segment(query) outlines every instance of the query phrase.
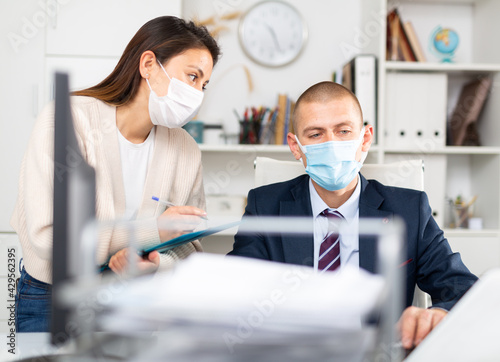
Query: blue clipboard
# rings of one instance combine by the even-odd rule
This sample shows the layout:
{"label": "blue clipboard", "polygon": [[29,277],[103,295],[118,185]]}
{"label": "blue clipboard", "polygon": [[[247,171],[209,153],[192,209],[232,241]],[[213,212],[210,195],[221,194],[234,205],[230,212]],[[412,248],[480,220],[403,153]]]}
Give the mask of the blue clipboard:
{"label": "blue clipboard", "polygon": [[[242,221],[238,221],[209,228],[204,230],[192,232],[187,234],[182,235],[162,243],[145,249],[141,251],[139,251],[139,255],[144,258],[148,256],[150,252],[157,251],[163,253],[167,252],[167,251],[187,243],[222,231],[239,225]],[[108,261],[100,266],[100,271],[101,273],[109,269]]]}

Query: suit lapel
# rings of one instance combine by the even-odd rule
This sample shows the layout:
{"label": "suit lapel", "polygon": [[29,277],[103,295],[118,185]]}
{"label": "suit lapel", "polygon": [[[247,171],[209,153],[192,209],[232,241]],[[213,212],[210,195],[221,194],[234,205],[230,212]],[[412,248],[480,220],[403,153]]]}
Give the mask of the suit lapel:
{"label": "suit lapel", "polygon": [[[290,234],[283,234],[281,239],[282,243],[285,263],[313,266],[313,254],[314,246],[313,235],[300,238],[294,236]],[[305,176],[296,186],[291,189],[292,199],[280,202],[280,216],[287,216],[298,217],[305,216],[312,217],[312,212],[309,188],[309,177]],[[393,213],[386,211],[380,209],[384,199],[373,186],[360,174],[361,184],[361,192],[359,204],[359,218],[385,218],[392,219]],[[359,259],[360,267],[372,273],[376,272],[377,238],[369,236],[360,236],[359,241]]]}
{"label": "suit lapel", "polygon": [[[313,266],[313,235],[301,237],[294,236],[290,234],[283,234],[281,239],[283,248],[284,258],[284,262],[287,263],[302,265]],[[300,182],[290,190],[293,198],[293,200],[280,201],[280,216],[297,217],[312,216],[312,212],[309,189],[309,177],[304,176]],[[311,224],[313,221],[311,218]]]}
{"label": "suit lapel", "polygon": [[[380,209],[384,199],[373,186],[360,174],[361,184],[361,192],[359,204],[359,216],[360,220],[363,218],[383,218],[392,219],[393,215],[391,212],[385,211]],[[376,244],[377,238],[372,236],[359,236],[359,259],[360,267],[370,272],[375,273],[376,271],[377,243]]]}

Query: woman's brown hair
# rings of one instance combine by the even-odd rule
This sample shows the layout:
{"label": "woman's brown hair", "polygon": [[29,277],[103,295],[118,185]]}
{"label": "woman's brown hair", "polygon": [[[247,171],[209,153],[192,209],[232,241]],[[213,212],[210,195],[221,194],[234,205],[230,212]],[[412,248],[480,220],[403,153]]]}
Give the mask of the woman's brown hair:
{"label": "woman's brown hair", "polygon": [[74,92],[73,95],[93,97],[116,106],[124,105],[133,99],[137,93],[142,78],[139,69],[140,58],[143,53],[148,50],[152,51],[158,60],[163,64],[173,57],[190,49],[206,49],[211,53],[214,67],[217,62],[221,51],[217,43],[209,33],[206,28],[173,16],[162,16],[149,21],[141,27],[128,44],[115,68],[110,75],[97,85],[86,89]]}

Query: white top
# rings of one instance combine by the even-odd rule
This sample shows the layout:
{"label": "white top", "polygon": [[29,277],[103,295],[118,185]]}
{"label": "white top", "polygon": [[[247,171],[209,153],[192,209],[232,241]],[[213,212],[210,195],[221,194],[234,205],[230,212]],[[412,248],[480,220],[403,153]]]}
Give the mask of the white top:
{"label": "white top", "polygon": [[320,246],[328,231],[328,220],[326,216],[320,215],[327,207],[331,210],[340,212],[349,226],[349,230],[353,232],[348,235],[340,235],[340,251],[341,269],[348,265],[359,270],[359,239],[358,235],[359,225],[359,202],[361,187],[361,182],[358,174],[358,183],[351,197],[342,205],[337,209],[331,208],[320,198],[310,178],[309,185],[311,204],[314,221],[314,270],[318,270],[318,263]]}
{"label": "white top", "polygon": [[125,212],[123,216],[126,220],[131,220],[135,219],[137,215],[142,202],[143,195],[147,172],[153,156],[155,132],[154,126],[145,141],[139,144],[134,144],[126,139],[117,128],[120,152],[121,163],[125,194]]}

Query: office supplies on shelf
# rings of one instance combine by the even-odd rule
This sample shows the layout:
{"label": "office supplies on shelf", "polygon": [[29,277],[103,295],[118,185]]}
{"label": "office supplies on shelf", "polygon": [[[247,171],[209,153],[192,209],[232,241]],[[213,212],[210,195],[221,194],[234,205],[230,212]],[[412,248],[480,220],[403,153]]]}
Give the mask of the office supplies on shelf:
{"label": "office supplies on shelf", "polygon": [[459,194],[452,204],[452,209],[454,224],[453,222],[452,227],[459,229],[465,228],[469,228],[469,220],[473,215],[473,205],[477,199],[477,195],[475,195],[468,201],[470,202],[465,202]]}
{"label": "office supplies on shelf", "polygon": [[[203,230],[191,232],[174,238],[165,242],[159,244],[139,251],[139,255],[143,258],[148,256],[150,252],[157,251],[163,253],[192,241],[200,239],[204,237],[209,236],[227,229],[229,229],[239,225],[242,222],[236,221],[208,228]],[[100,272],[105,272],[103,271],[109,270],[109,260],[100,266]]]}
{"label": "office supplies on shelf", "polygon": [[354,58],[343,66],[342,84],[353,92],[358,99],[362,109],[364,122],[371,125],[375,128],[374,135],[377,134],[377,62],[375,55],[367,54],[354,56]]}
{"label": "office supplies on shelf", "polygon": [[[273,144],[280,145],[287,144],[287,136],[288,132],[293,132],[292,115],[294,110],[295,104],[286,94],[278,94],[278,104],[275,108],[270,108],[263,106],[246,108],[244,114],[243,119],[239,119],[240,127],[239,144]],[[234,111],[237,117],[238,112]]]}
{"label": "office supplies on shelf", "polygon": [[482,109],[490,91],[492,84],[492,77],[482,77],[472,81],[463,86],[457,103],[450,119],[448,127],[450,131],[449,138],[449,144],[457,146],[479,146],[480,142],[477,130],[477,122]]}

